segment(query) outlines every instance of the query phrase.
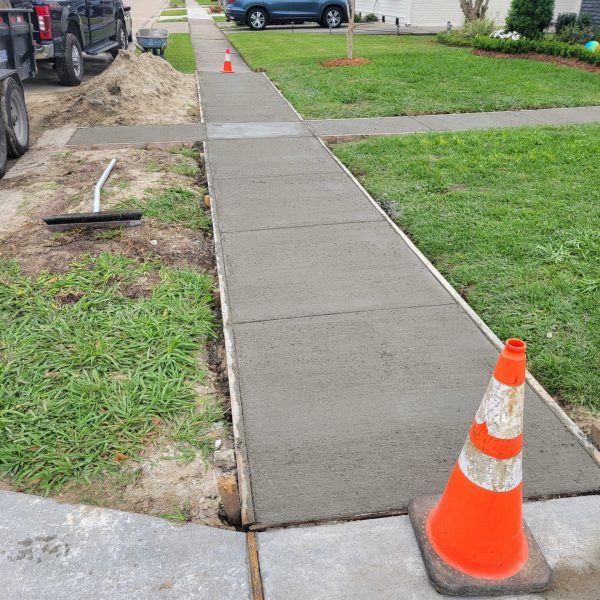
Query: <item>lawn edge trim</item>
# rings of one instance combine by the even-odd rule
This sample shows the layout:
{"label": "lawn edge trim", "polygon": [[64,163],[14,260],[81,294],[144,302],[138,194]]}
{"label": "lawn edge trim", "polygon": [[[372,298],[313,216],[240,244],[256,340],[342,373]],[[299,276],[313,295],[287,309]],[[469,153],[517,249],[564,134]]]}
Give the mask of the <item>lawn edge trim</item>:
{"label": "lawn edge trim", "polygon": [[[379,204],[369,193],[352,173],[330,149],[327,145],[318,135],[314,136],[329,153],[343,170],[359,188],[367,198],[402,239],[416,256],[463,310],[498,351],[503,350],[504,344],[468,303],[461,296],[418,248],[407,235],[392,219]],[[600,466],[600,453],[581,430],[531,373],[526,371],[526,381],[549,408],[557,419],[576,439],[596,464]]]}
{"label": "lawn edge trim", "polygon": [[[217,203],[214,199],[210,204],[210,209],[212,221],[216,268],[219,285],[222,320],[230,398],[232,425],[240,494],[242,526],[247,527],[255,523],[255,516],[250,475],[250,465],[246,450],[240,384],[238,376],[237,352],[236,352],[226,276],[226,270],[217,207]],[[205,127],[203,145],[204,149],[205,169],[209,197],[215,199],[215,195],[207,149],[207,140]]]}

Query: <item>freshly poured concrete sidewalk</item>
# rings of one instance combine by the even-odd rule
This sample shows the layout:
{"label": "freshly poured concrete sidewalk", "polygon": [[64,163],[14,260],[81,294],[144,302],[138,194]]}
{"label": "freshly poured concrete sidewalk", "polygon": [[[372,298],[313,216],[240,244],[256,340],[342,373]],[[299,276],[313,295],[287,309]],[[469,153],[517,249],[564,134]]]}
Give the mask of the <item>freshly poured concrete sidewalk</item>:
{"label": "freshly poured concrete sidewalk", "polygon": [[[214,56],[197,47],[202,106],[205,123],[207,165],[214,205],[217,252],[224,298],[232,390],[246,522],[256,527],[404,511],[411,497],[442,491],[494,366],[498,351],[469,316],[278,93],[264,75],[245,71],[229,76],[214,72]],[[525,493],[529,498],[600,490],[600,468],[564,423],[531,388],[527,390],[526,410]],[[220,48],[227,44],[215,25],[191,23],[192,33],[202,28],[202,46]]]}

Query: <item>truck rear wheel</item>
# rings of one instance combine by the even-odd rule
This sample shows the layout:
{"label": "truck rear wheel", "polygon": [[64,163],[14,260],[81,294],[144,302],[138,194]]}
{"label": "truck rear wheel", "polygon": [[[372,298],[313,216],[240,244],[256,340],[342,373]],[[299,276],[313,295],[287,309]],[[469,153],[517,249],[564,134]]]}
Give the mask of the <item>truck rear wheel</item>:
{"label": "truck rear wheel", "polygon": [[2,84],[0,90],[0,110],[5,133],[8,155],[13,158],[19,158],[28,150],[30,133],[28,115],[23,90],[20,84],[11,77],[8,77]]}
{"label": "truck rear wheel", "polygon": [[55,64],[59,81],[62,85],[69,86],[76,86],[80,85],[83,79],[84,70],[83,63],[83,56],[80,42],[77,36],[71,32],[67,32],[65,39],[65,56],[56,58]]}
{"label": "truck rear wheel", "polygon": [[7,146],[5,133],[3,124],[0,118],[0,178],[1,180],[6,171],[8,155],[7,154]]}
{"label": "truck rear wheel", "polygon": [[125,25],[121,19],[117,19],[116,24],[116,41],[119,43],[118,47],[114,48],[110,51],[114,59],[118,56],[119,50],[127,50],[129,45],[126,29]]}

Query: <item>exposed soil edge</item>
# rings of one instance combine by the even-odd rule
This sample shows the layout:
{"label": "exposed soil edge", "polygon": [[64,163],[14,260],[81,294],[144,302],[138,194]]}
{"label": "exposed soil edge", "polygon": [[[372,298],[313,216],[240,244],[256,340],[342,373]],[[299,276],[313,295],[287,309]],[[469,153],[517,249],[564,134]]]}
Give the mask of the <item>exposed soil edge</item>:
{"label": "exposed soil edge", "polygon": [[516,54],[503,53],[478,49],[474,49],[472,53],[478,56],[485,56],[500,59],[531,59],[563,66],[581,69],[596,74],[600,74],[600,66],[591,64],[574,58],[555,56],[532,52]]}

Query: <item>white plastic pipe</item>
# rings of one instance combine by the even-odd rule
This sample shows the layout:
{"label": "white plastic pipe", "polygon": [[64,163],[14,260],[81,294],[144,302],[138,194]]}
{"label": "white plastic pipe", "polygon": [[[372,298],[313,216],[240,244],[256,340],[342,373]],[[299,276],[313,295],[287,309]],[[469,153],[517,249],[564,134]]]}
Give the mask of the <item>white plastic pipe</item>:
{"label": "white plastic pipe", "polygon": [[94,193],[93,210],[94,213],[100,212],[101,206],[101,192],[103,187],[111,173],[117,161],[116,159],[112,159],[110,163],[106,169],[97,183],[95,189]]}

